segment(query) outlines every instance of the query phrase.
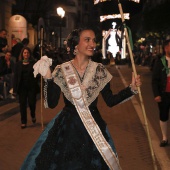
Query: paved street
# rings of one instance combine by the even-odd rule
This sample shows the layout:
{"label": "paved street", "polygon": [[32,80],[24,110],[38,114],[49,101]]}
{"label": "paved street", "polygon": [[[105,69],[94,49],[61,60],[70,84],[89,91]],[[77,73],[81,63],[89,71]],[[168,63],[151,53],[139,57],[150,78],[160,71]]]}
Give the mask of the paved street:
{"label": "paved street", "polygon": [[[108,108],[100,95],[98,106],[103,118],[106,122],[112,136],[119,156],[120,164],[123,170],[154,170],[153,161],[151,154],[146,131],[148,126],[150,134],[155,157],[158,170],[168,170],[170,166],[170,146],[163,148],[158,147],[161,139],[161,135],[159,125],[158,111],[156,103],[154,102],[151,87],[151,72],[147,67],[137,66],[137,71],[141,76],[143,84],[141,88],[142,96],[148,121],[148,125],[144,124],[146,123],[143,118],[143,114],[140,105],[140,100],[138,96],[133,97],[133,98],[125,103],[120,104],[112,108]],[[24,159],[41,133],[43,129],[41,125],[41,100],[38,100],[37,105],[37,124],[34,126],[32,125],[30,115],[28,115],[28,126],[25,130],[20,128],[20,116],[18,110],[18,104],[16,101],[5,106],[0,106],[0,127],[1,131],[0,136],[0,170],[18,170],[20,167]],[[131,69],[127,65],[123,65],[118,69],[114,66],[107,66],[113,76],[111,84],[114,94],[131,83]],[[62,97],[59,104],[55,109],[42,109],[44,126],[44,130],[48,122],[60,111],[63,106]],[[6,111],[7,115],[3,114],[3,110],[6,110],[13,107],[12,111],[17,113],[13,115]],[[170,137],[170,127],[168,132]]]}

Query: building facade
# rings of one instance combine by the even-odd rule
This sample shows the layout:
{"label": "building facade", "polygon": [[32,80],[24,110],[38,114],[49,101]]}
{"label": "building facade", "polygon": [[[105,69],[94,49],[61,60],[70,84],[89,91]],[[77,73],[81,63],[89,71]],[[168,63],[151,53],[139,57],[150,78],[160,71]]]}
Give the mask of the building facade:
{"label": "building facade", "polygon": [[[16,15],[20,15],[26,19],[27,23],[27,36],[30,40],[31,47],[38,43],[40,39],[39,35],[38,24],[39,19],[41,16],[44,20],[45,25],[44,32],[44,38],[47,44],[51,44],[57,48],[60,46],[60,32],[61,36],[62,47],[64,41],[67,37],[70,32],[74,29],[83,26],[92,25],[97,27],[96,23],[99,22],[99,18],[95,18],[96,14],[96,10],[93,10],[94,6],[94,2],[91,0],[50,0],[48,1],[44,0],[38,1],[40,0],[0,0],[0,29],[4,28],[9,30],[9,21],[12,16]],[[60,6],[65,10],[65,15],[61,22],[61,19],[55,10]],[[61,31],[59,30],[61,25]],[[8,37],[8,39],[10,38],[12,37]]]}

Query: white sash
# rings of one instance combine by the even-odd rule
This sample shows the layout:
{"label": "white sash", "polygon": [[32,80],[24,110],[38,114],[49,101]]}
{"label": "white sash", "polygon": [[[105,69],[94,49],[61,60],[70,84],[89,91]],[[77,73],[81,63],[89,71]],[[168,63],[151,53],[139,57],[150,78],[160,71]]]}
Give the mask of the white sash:
{"label": "white sash", "polygon": [[79,80],[78,79],[76,75],[72,65],[70,62],[66,62],[61,65],[61,68],[63,72],[66,82],[70,91],[71,95],[73,99],[74,104],[79,115],[85,127],[93,141],[98,150],[106,163],[109,166],[110,170],[121,170],[121,167],[120,167],[118,158],[116,157],[114,152],[113,152],[111,147],[104,137],[100,129],[92,116],[90,111],[86,104],[86,100],[81,89]]}

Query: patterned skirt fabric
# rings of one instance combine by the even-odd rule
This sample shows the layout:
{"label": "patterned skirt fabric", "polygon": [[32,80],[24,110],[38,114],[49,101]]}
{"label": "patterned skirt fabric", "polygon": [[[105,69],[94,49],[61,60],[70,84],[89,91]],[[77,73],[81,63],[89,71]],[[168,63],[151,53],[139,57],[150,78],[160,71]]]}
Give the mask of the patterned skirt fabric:
{"label": "patterned skirt fabric", "polygon": [[[65,108],[53,119],[51,121],[43,132],[23,163],[21,170],[110,170],[101,156],[89,135],[84,126],[76,110]],[[105,123],[97,111],[92,114],[95,120],[99,126],[105,138],[109,143],[116,155],[115,148],[111,138],[106,127]]]}

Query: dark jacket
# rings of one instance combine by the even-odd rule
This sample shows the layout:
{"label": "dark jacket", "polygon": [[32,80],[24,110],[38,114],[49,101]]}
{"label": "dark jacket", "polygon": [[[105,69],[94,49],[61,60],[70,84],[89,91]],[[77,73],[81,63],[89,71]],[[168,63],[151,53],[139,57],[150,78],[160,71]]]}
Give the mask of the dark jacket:
{"label": "dark jacket", "polygon": [[[155,62],[154,64],[152,76],[152,88],[154,96],[154,97],[161,96],[162,96],[162,95],[165,91],[167,82],[167,78],[166,69],[164,69],[164,67],[162,63],[161,58],[158,58]],[[167,60],[166,59],[166,64],[168,64]]]}
{"label": "dark jacket", "polygon": [[11,59],[10,62],[10,67],[8,67],[5,59],[5,56],[1,56],[3,57],[0,57],[0,76],[7,75],[5,74],[10,74],[14,72],[14,63]]}
{"label": "dark jacket", "polygon": [[[19,93],[22,81],[22,70],[23,66],[22,61],[18,61],[20,62],[17,62],[15,66],[14,77],[14,89],[13,87],[14,93]],[[39,92],[38,77],[36,78],[35,79],[33,73],[34,69],[33,71],[33,66],[35,63],[35,61],[30,61],[28,69],[28,80],[29,88],[31,89],[35,89],[37,93]]]}
{"label": "dark jacket", "polygon": [[15,57],[16,61],[20,60],[19,59],[20,54],[22,49],[23,49],[24,45],[23,46],[22,42],[18,42],[17,44],[12,47],[12,56]]}
{"label": "dark jacket", "polygon": [[0,37],[0,52],[3,52],[2,49],[3,48],[7,45],[7,39],[5,38]]}

